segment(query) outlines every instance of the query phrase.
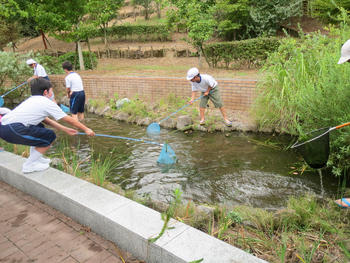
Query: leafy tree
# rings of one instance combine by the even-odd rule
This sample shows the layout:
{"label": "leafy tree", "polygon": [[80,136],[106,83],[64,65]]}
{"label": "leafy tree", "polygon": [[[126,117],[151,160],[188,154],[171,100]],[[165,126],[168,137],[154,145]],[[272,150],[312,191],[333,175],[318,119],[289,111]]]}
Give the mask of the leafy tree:
{"label": "leafy tree", "polygon": [[21,1],[9,0],[0,0],[0,47],[2,47],[8,43],[10,43],[14,51],[15,50],[16,42],[20,37],[21,25],[20,21],[23,19],[28,17],[28,13],[26,12],[21,4]]}
{"label": "leafy tree", "polygon": [[176,8],[168,12],[168,21],[173,21],[185,23],[188,33],[188,41],[195,47],[198,52],[200,56],[198,61],[201,67],[201,57],[204,55],[203,48],[204,43],[212,37],[214,32],[215,22],[213,18],[213,7],[215,3],[210,0],[199,1],[195,0],[171,0],[171,2]]}
{"label": "leafy tree", "polygon": [[251,1],[250,12],[250,17],[251,19],[247,29],[247,33],[252,37],[264,35],[274,35],[281,24],[289,18],[297,16],[302,14],[302,0],[262,0],[260,1]]}
{"label": "leafy tree", "polygon": [[217,22],[217,31],[219,36],[226,40],[235,40],[243,35],[242,32],[246,32],[246,25],[248,22],[250,17],[249,12],[249,8],[250,0],[217,0],[216,4],[214,8],[214,17]]}
{"label": "leafy tree", "polygon": [[92,24],[97,27],[101,27],[104,33],[104,41],[106,48],[107,46],[107,33],[108,23],[113,19],[117,17],[117,13],[118,9],[120,9],[124,2],[124,0],[90,0],[88,3],[87,7],[89,15],[89,19]]}
{"label": "leafy tree", "polygon": [[[82,71],[84,65],[82,53],[80,45],[80,39],[79,29],[80,25],[83,21],[83,19],[87,12],[87,6],[88,0],[78,0],[62,1],[52,0],[40,1],[38,0],[37,2],[33,1],[29,6],[29,11],[32,17],[34,17],[37,25],[38,30],[42,32],[48,32],[55,36],[64,40],[68,42],[76,42],[81,67]],[[59,34],[63,32],[65,34]],[[66,34],[71,33],[73,34]]]}

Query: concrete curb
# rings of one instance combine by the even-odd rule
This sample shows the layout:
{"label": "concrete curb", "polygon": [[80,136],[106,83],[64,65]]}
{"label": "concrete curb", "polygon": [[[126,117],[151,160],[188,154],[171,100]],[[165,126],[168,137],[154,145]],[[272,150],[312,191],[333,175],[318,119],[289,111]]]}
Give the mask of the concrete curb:
{"label": "concrete curb", "polygon": [[167,231],[154,243],[147,242],[149,238],[156,237],[160,232],[163,226],[160,213],[119,195],[90,183],[52,168],[42,172],[23,174],[21,170],[25,158],[6,152],[0,152],[0,180],[5,182],[26,193],[31,195],[63,213],[82,224],[87,226],[105,238],[114,242],[123,249],[131,253],[138,258],[149,263],[157,262],[176,263],[190,262],[201,259],[205,262],[236,263],[261,263],[266,262],[224,242],[180,222],[172,219],[168,224],[173,228]]}

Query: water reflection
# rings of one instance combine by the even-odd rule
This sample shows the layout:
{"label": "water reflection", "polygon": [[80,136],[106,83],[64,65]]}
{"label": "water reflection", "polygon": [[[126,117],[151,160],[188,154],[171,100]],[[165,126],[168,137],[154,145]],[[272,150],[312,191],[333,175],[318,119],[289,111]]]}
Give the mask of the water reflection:
{"label": "water reflection", "polygon": [[[247,204],[264,208],[278,208],[284,205],[289,196],[304,194],[308,192],[321,193],[318,172],[301,175],[290,175],[290,168],[297,160],[297,156],[292,152],[287,152],[269,147],[258,145],[254,140],[265,141],[271,137],[259,135],[244,135],[236,133],[223,134],[219,133],[210,134],[198,132],[188,134],[162,129],[159,136],[148,137],[145,128],[91,115],[86,120],[86,124],[98,133],[128,137],[169,143],[176,153],[178,160],[177,164],[170,167],[165,167],[156,163],[161,150],[160,146],[144,143],[100,137],[90,139],[84,136],[79,136],[69,139],[73,145],[79,145],[79,158],[86,158],[90,153],[92,147],[95,152],[105,155],[110,155],[114,148],[124,158],[120,158],[119,166],[113,171],[113,176],[110,180],[120,185],[125,189],[134,189],[139,195],[148,194],[154,199],[164,201],[169,200],[173,190],[180,187],[183,192],[183,197],[202,203],[224,203],[230,206],[238,204]],[[325,195],[333,194],[336,190],[336,182],[329,177],[324,177]],[[87,170],[90,166],[86,162],[82,167]]]}

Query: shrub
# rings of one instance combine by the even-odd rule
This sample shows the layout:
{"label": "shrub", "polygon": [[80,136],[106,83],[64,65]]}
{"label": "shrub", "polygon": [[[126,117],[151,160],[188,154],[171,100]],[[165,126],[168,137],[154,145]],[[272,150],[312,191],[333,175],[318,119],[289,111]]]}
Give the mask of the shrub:
{"label": "shrub", "polygon": [[227,68],[233,63],[244,63],[249,66],[258,66],[262,65],[267,58],[270,53],[276,51],[279,45],[279,39],[272,37],[270,38],[258,38],[239,41],[225,42],[221,42],[209,44],[205,46],[204,51],[205,56],[210,66],[217,67],[223,64]]}

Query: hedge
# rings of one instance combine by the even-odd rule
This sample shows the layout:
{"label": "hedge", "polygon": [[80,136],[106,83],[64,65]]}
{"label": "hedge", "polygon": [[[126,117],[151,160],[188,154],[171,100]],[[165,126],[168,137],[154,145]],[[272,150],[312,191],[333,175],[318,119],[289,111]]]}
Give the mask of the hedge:
{"label": "hedge", "polygon": [[268,38],[257,38],[239,41],[225,42],[218,42],[210,44],[205,45],[204,49],[204,53],[207,60],[210,66],[214,67],[218,67],[223,65],[228,69],[233,63],[246,64],[250,67],[253,66],[260,66],[267,58],[269,53],[273,52],[277,50],[280,44],[279,39],[274,37]]}
{"label": "hedge", "polygon": [[[114,37],[120,39],[125,39],[134,37],[139,40],[150,41],[155,41],[153,40],[161,41],[165,41],[169,39],[170,34],[168,29],[166,25],[139,25],[126,24],[122,25],[114,25],[107,28],[107,34],[110,39]],[[81,38],[82,40],[85,38],[89,38],[104,37],[104,32],[102,28],[87,27],[79,33],[80,37],[78,36],[76,32],[72,32],[60,34],[59,37],[63,39],[72,39]]]}

